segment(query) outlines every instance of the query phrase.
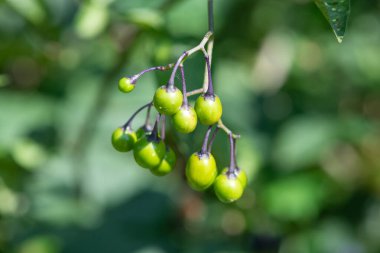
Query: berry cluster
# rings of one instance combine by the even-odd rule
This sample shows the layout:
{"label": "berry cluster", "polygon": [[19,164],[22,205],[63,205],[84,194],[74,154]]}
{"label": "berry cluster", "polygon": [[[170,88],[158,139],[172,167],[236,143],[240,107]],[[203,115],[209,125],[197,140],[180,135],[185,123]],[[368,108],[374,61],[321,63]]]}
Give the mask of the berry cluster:
{"label": "berry cluster", "polygon": [[[186,178],[191,188],[198,191],[203,191],[213,185],[216,194],[220,201],[227,203],[233,202],[241,197],[247,184],[247,178],[245,172],[238,167],[236,161],[236,139],[240,137],[232,133],[223,123],[221,119],[222,113],[222,106],[220,98],[214,92],[211,71],[211,59],[204,46],[210,41],[213,33],[209,32],[198,46],[183,53],[178,59],[176,63],[147,69],[133,76],[122,78],[119,82],[119,90],[125,93],[129,93],[134,89],[138,79],[145,73],[156,70],[163,71],[173,69],[168,83],[158,88],[155,93],[152,101],[138,109],[124,125],[116,129],[112,135],[112,143],[115,149],[121,152],[127,152],[132,150],[136,162],[142,167],[150,170],[154,175],[163,176],[169,173],[174,169],[176,162],[176,154],[165,142],[165,131],[166,117],[171,117],[174,127],[178,132],[186,134],[193,132],[199,122],[208,127],[201,149],[191,155],[187,162],[186,169]],[[189,92],[186,91],[186,83],[183,63],[192,54],[199,51],[204,53],[207,77],[203,88]],[[219,129],[223,129],[228,135],[230,144],[230,166],[224,169],[218,174],[216,162],[211,152],[213,142]],[[147,108],[147,117],[144,125],[134,132],[131,125],[136,115]],[[150,113],[153,105],[158,112],[153,129],[149,124]],[[179,68],[182,79],[182,91],[174,85],[174,79]],[[194,108],[189,104],[187,96],[201,94],[196,100]],[[209,142],[209,137],[215,125],[214,132]]]}

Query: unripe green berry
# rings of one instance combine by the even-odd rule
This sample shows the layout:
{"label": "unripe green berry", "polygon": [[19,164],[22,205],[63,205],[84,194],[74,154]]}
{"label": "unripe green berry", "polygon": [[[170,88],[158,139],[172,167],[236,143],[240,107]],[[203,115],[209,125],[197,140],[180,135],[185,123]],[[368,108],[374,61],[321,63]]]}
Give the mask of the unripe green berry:
{"label": "unripe green berry", "polygon": [[209,153],[203,154],[197,153],[193,153],[190,157],[187,163],[186,168],[186,174],[187,180],[192,189],[199,191],[202,191],[208,188],[214,181],[217,174],[217,170],[216,163],[214,157]]}
{"label": "unripe green berry", "polygon": [[229,203],[233,202],[237,200],[242,196],[244,189],[244,188],[241,182],[235,175],[226,173],[222,173],[216,177],[214,184],[214,190],[219,200],[224,203]]}
{"label": "unripe green berry", "polygon": [[181,106],[183,101],[183,97],[182,93],[178,88],[174,87],[172,87],[162,86],[156,90],[153,100],[154,105],[158,112],[162,114],[171,115],[175,114],[179,110]]}
{"label": "unripe green berry", "polygon": [[148,125],[149,126],[144,126],[146,125],[142,126],[136,131],[136,135],[138,140],[143,137],[148,135],[151,134],[152,128],[152,127]]}
{"label": "unripe green berry", "polygon": [[[240,181],[242,185],[243,189],[247,186],[248,178],[247,180],[247,175],[244,170],[240,169],[241,168],[236,168],[233,173],[234,173],[234,174]],[[223,174],[227,173],[228,169],[228,167],[227,167],[222,170],[221,174]]]}
{"label": "unripe green berry", "polygon": [[143,137],[138,140],[133,150],[134,157],[136,161],[140,166],[144,168],[151,169],[160,165],[161,162],[165,155],[165,145],[163,141],[161,140],[149,140],[149,136],[147,137]]}
{"label": "unripe green berry", "polygon": [[157,176],[163,176],[168,174],[174,169],[176,162],[176,156],[174,152],[171,148],[167,147],[166,153],[163,159],[160,164],[156,167],[150,170],[152,173],[153,174]]}
{"label": "unripe green berry", "polygon": [[120,91],[124,93],[128,93],[132,91],[135,87],[135,85],[130,78],[126,77],[124,77],[119,80],[119,82],[118,87]]}
{"label": "unripe green berry", "polygon": [[197,98],[195,105],[195,110],[197,114],[198,118],[201,123],[201,124],[208,125],[212,125],[218,122],[222,115],[222,105],[220,100],[218,96],[217,95],[203,94]]}
{"label": "unripe green berry", "polygon": [[173,122],[175,129],[179,132],[187,134],[193,132],[195,129],[197,125],[197,116],[195,110],[189,105],[187,106],[182,106],[179,111],[175,114],[173,116]]}
{"label": "unripe green berry", "polygon": [[113,146],[117,151],[122,152],[127,152],[133,149],[134,146],[137,140],[137,138],[136,133],[129,127],[125,128],[120,127],[115,130],[112,135],[111,141]]}

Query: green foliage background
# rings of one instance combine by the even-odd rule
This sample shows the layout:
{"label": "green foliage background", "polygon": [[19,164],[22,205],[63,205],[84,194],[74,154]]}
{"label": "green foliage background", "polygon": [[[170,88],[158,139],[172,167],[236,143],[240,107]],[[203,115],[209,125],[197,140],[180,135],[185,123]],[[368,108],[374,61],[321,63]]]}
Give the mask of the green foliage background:
{"label": "green foliage background", "polygon": [[[213,66],[216,91],[223,101],[225,122],[243,137],[238,143],[238,164],[248,173],[250,181],[244,197],[234,205],[219,204],[211,190],[203,194],[195,193],[187,186],[183,175],[185,158],[200,147],[205,128],[200,126],[195,134],[186,136],[171,132],[169,139],[180,158],[175,172],[164,178],[158,178],[136,166],[130,154],[119,154],[110,146],[110,135],[114,128],[122,124],[134,110],[151,99],[154,90],[168,78],[168,73],[149,74],[141,79],[133,93],[127,95],[117,92],[117,80],[124,75],[131,75],[147,67],[171,63],[185,50],[197,44],[207,30],[206,0],[2,0],[0,4],[0,253],[108,252],[157,253],[241,253],[245,252],[318,253],[377,253],[380,249],[380,22],[379,0],[353,1],[350,20],[344,44],[337,44],[328,24],[311,0],[255,0],[215,1],[216,40]],[[202,56],[195,56],[186,62],[187,79],[192,88],[200,87],[203,79]],[[228,143],[225,135],[219,134],[214,150],[220,168],[228,164]],[[141,116],[135,126],[144,122]]]}

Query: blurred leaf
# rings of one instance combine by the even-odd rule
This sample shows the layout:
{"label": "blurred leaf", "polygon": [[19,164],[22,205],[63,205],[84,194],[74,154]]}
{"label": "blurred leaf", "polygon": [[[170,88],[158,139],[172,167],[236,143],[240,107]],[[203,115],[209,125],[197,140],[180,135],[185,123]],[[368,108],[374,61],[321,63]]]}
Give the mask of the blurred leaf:
{"label": "blurred leaf", "polygon": [[143,8],[145,9],[135,9],[131,10],[127,13],[126,17],[128,21],[137,25],[143,28],[148,29],[158,30],[163,27],[164,22],[163,15],[158,11],[153,9],[149,9]]}
{"label": "blurred leaf", "polygon": [[[21,16],[14,15],[14,11],[8,6],[3,5],[1,6],[0,4],[0,36],[6,38],[5,34],[6,35],[9,34],[13,34],[18,32],[21,31],[25,22]],[[5,41],[2,41],[3,45],[0,44],[0,50],[4,50],[5,49],[1,49],[6,45]],[[2,63],[1,60],[0,63]],[[4,81],[3,79],[2,82]]]}
{"label": "blurred leaf", "polygon": [[105,28],[107,26],[109,17],[108,12],[107,6],[103,4],[97,4],[94,2],[90,2],[92,3],[82,5],[76,21],[75,29],[78,36],[87,39],[92,38],[96,36],[102,32]]}
{"label": "blurred leaf", "polygon": [[147,8],[154,9],[158,8],[164,4],[166,0],[147,0],[143,1],[139,0],[127,0],[129,1],[121,0],[115,0],[112,4],[113,8],[116,10],[122,11],[125,10],[130,10],[136,8]]}
{"label": "blurred leaf", "polygon": [[[251,84],[251,80],[250,78],[252,74],[250,69],[244,64],[233,61],[225,61],[221,60],[217,63],[217,67],[214,74],[215,84],[218,90],[218,94],[221,98],[224,104],[228,104],[229,109],[224,112],[225,121],[232,125],[231,128],[242,130],[249,130],[250,126],[245,123],[245,121],[253,121],[257,115],[256,108],[251,106],[251,95],[247,86]],[[203,79],[203,72],[199,72],[199,74]],[[239,103],[236,103],[236,98],[239,98]],[[247,119],[243,122],[241,118]],[[234,83],[239,85],[229,85]]]}
{"label": "blurred leaf", "polygon": [[41,5],[39,1],[23,0],[7,0],[8,4],[24,17],[31,22],[35,24],[40,24],[44,19],[46,15],[44,10]]}
{"label": "blurred leaf", "polygon": [[0,178],[8,188],[18,191],[22,190],[25,183],[27,182],[29,174],[28,175],[27,171],[22,168],[12,159],[8,156],[3,156],[5,157],[0,157]]}
{"label": "blurred leaf", "polygon": [[92,225],[97,223],[99,219],[99,208],[96,204],[83,201],[78,201],[72,198],[61,193],[57,193],[57,190],[54,191],[50,190],[50,192],[45,191],[41,192],[39,196],[34,196],[33,201],[34,204],[32,214],[35,219],[58,226],[66,226],[70,224],[75,224],[79,225],[86,226]]}
{"label": "blurred leaf", "polygon": [[24,93],[14,93],[7,91],[0,93],[0,133],[1,131],[0,139],[1,145],[7,148],[12,148],[14,145],[16,140],[22,137],[33,127],[51,122],[51,116],[55,109],[56,108],[53,102],[47,98],[36,93],[22,94]]}
{"label": "blurred leaf", "polygon": [[167,26],[170,32],[178,36],[192,36],[196,37],[201,36],[205,33],[205,27],[207,27],[207,10],[203,7],[205,7],[205,1],[196,1],[193,0],[189,1],[179,1],[171,11],[167,13]]}
{"label": "blurred leaf", "polygon": [[22,166],[27,169],[31,169],[32,170],[37,168],[43,164],[47,159],[48,155],[41,145],[40,145],[33,141],[31,140],[25,139],[18,142],[17,142],[13,148],[12,153],[13,157],[16,162]]}
{"label": "blurred leaf", "polygon": [[133,252],[134,253],[167,253],[164,250],[158,247],[144,247],[143,249]]}
{"label": "blurred leaf", "polygon": [[312,225],[309,229],[305,229],[295,234],[288,236],[285,240],[281,248],[281,253],[308,253],[345,252],[356,253],[373,252],[367,250],[361,243],[352,231],[350,227],[342,221],[331,219],[322,221],[321,223]]}
{"label": "blurred leaf", "polygon": [[0,214],[4,215],[10,215],[16,213],[18,205],[19,205],[19,201],[16,194],[5,185],[3,183],[0,177],[0,204],[1,202],[0,209]]}
{"label": "blurred leaf", "polygon": [[56,253],[60,252],[60,248],[59,244],[58,239],[52,236],[51,236],[45,235],[47,236],[36,236],[29,239],[23,242],[20,246],[17,252],[18,253]]}
{"label": "blurred leaf", "polygon": [[0,88],[8,85],[10,80],[9,81],[9,77],[5,75],[1,74],[0,75]]}
{"label": "blurred leaf", "polygon": [[72,18],[73,13],[72,10],[77,7],[75,6],[78,4],[74,1],[62,0],[53,0],[55,1],[47,0],[40,0],[38,1],[43,1],[43,3],[47,10],[49,14],[49,21],[51,22],[55,25],[63,25],[65,21]]}
{"label": "blurred leaf", "polygon": [[341,43],[345,34],[348,19],[350,12],[350,0],[315,0],[316,5],[317,5],[330,24],[334,32],[339,43]]}
{"label": "blurred leaf", "polygon": [[238,164],[240,168],[246,172],[249,183],[253,181],[256,175],[259,171],[261,166],[262,160],[262,155],[259,150],[256,141],[255,136],[244,135],[244,138],[243,138],[237,142],[237,154]]}
{"label": "blurred leaf", "polygon": [[304,232],[302,233],[287,237],[283,243],[281,249],[281,253],[311,253],[310,248],[310,235],[307,233]]}
{"label": "blurred leaf", "polygon": [[277,143],[274,152],[274,158],[278,167],[280,168],[290,170],[295,170],[312,164],[318,161],[322,152],[335,143],[337,131],[337,125],[335,120],[327,118],[317,117],[306,117],[304,118],[299,118],[292,121],[285,125],[279,135]]}
{"label": "blurred leaf", "polygon": [[327,195],[326,186],[318,175],[310,174],[312,175],[298,175],[276,181],[268,185],[262,196],[265,204],[269,213],[279,219],[289,221],[303,221],[313,219],[318,213],[322,205],[324,200]]}
{"label": "blurred leaf", "polygon": [[313,244],[313,248],[312,252],[320,253],[331,252],[355,252],[360,253],[369,252],[363,246],[360,242],[358,238],[352,231],[350,227],[345,223],[343,221],[331,219],[331,220],[324,221],[316,227],[313,231],[312,236]]}
{"label": "blurred leaf", "polygon": [[346,116],[348,117],[343,117],[339,121],[339,130],[340,128],[339,134],[341,137],[355,143],[359,143],[364,137],[375,130],[376,126],[371,122],[364,118],[356,116]]}

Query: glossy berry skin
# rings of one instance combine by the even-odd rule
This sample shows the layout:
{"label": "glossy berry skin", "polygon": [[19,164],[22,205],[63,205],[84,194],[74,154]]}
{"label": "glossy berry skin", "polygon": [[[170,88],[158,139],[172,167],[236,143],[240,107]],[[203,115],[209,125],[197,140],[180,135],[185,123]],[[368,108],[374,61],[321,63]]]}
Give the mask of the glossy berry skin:
{"label": "glossy berry skin", "polygon": [[220,99],[217,95],[203,94],[197,98],[195,105],[195,110],[197,114],[199,121],[204,125],[212,125],[218,122],[222,115],[222,105]]}
{"label": "glossy berry skin", "polygon": [[168,115],[172,115],[179,111],[183,101],[183,97],[182,93],[177,87],[169,88],[166,86],[162,86],[156,90],[153,100],[154,105],[158,112],[162,114]]}
{"label": "glossy berry skin", "polygon": [[214,185],[214,190],[219,200],[224,203],[229,203],[233,202],[237,200],[242,196],[244,189],[244,188],[241,182],[236,176],[232,174],[230,175],[227,173],[222,173],[216,177]]}
{"label": "glossy berry skin", "polygon": [[209,153],[203,154],[197,153],[193,153],[190,157],[187,163],[186,168],[186,174],[187,180],[191,188],[197,191],[202,191],[208,188],[214,181],[217,174],[217,170],[216,163],[214,157]]}
{"label": "glossy berry skin", "polygon": [[[247,186],[247,182],[248,182],[247,176],[244,170],[241,169],[237,167],[234,171],[234,175],[238,178],[242,185],[243,189]],[[227,173],[228,169],[228,167],[227,167],[222,170],[221,174],[223,174]]]}
{"label": "glossy berry skin", "polygon": [[139,140],[141,138],[151,134],[152,129],[151,126],[141,126],[136,132],[137,139]]}
{"label": "glossy berry skin", "polygon": [[149,140],[150,136],[146,136],[148,137],[143,137],[138,140],[134,147],[133,152],[135,160],[140,166],[144,168],[151,169],[160,165],[161,162],[165,155],[166,151],[164,142],[161,140]]}
{"label": "glossy berry skin", "polygon": [[122,152],[127,152],[133,149],[137,139],[136,133],[129,127],[128,126],[125,130],[121,127],[115,130],[112,135],[111,141],[113,146],[117,151]]}
{"label": "glossy berry skin", "polygon": [[118,87],[120,91],[124,93],[128,93],[132,91],[135,87],[135,84],[132,83],[131,79],[127,77],[124,77],[119,80],[119,82]]}
{"label": "glossy berry skin", "polygon": [[174,169],[176,162],[176,156],[174,152],[171,148],[167,147],[167,149],[164,157],[160,164],[156,167],[150,170],[152,173],[153,174],[157,176],[163,176],[168,174]]}
{"label": "glossy berry skin", "polygon": [[197,125],[197,115],[194,109],[189,105],[187,106],[182,106],[179,111],[175,114],[173,116],[173,123],[175,128],[178,132],[187,134],[190,133],[194,131]]}

